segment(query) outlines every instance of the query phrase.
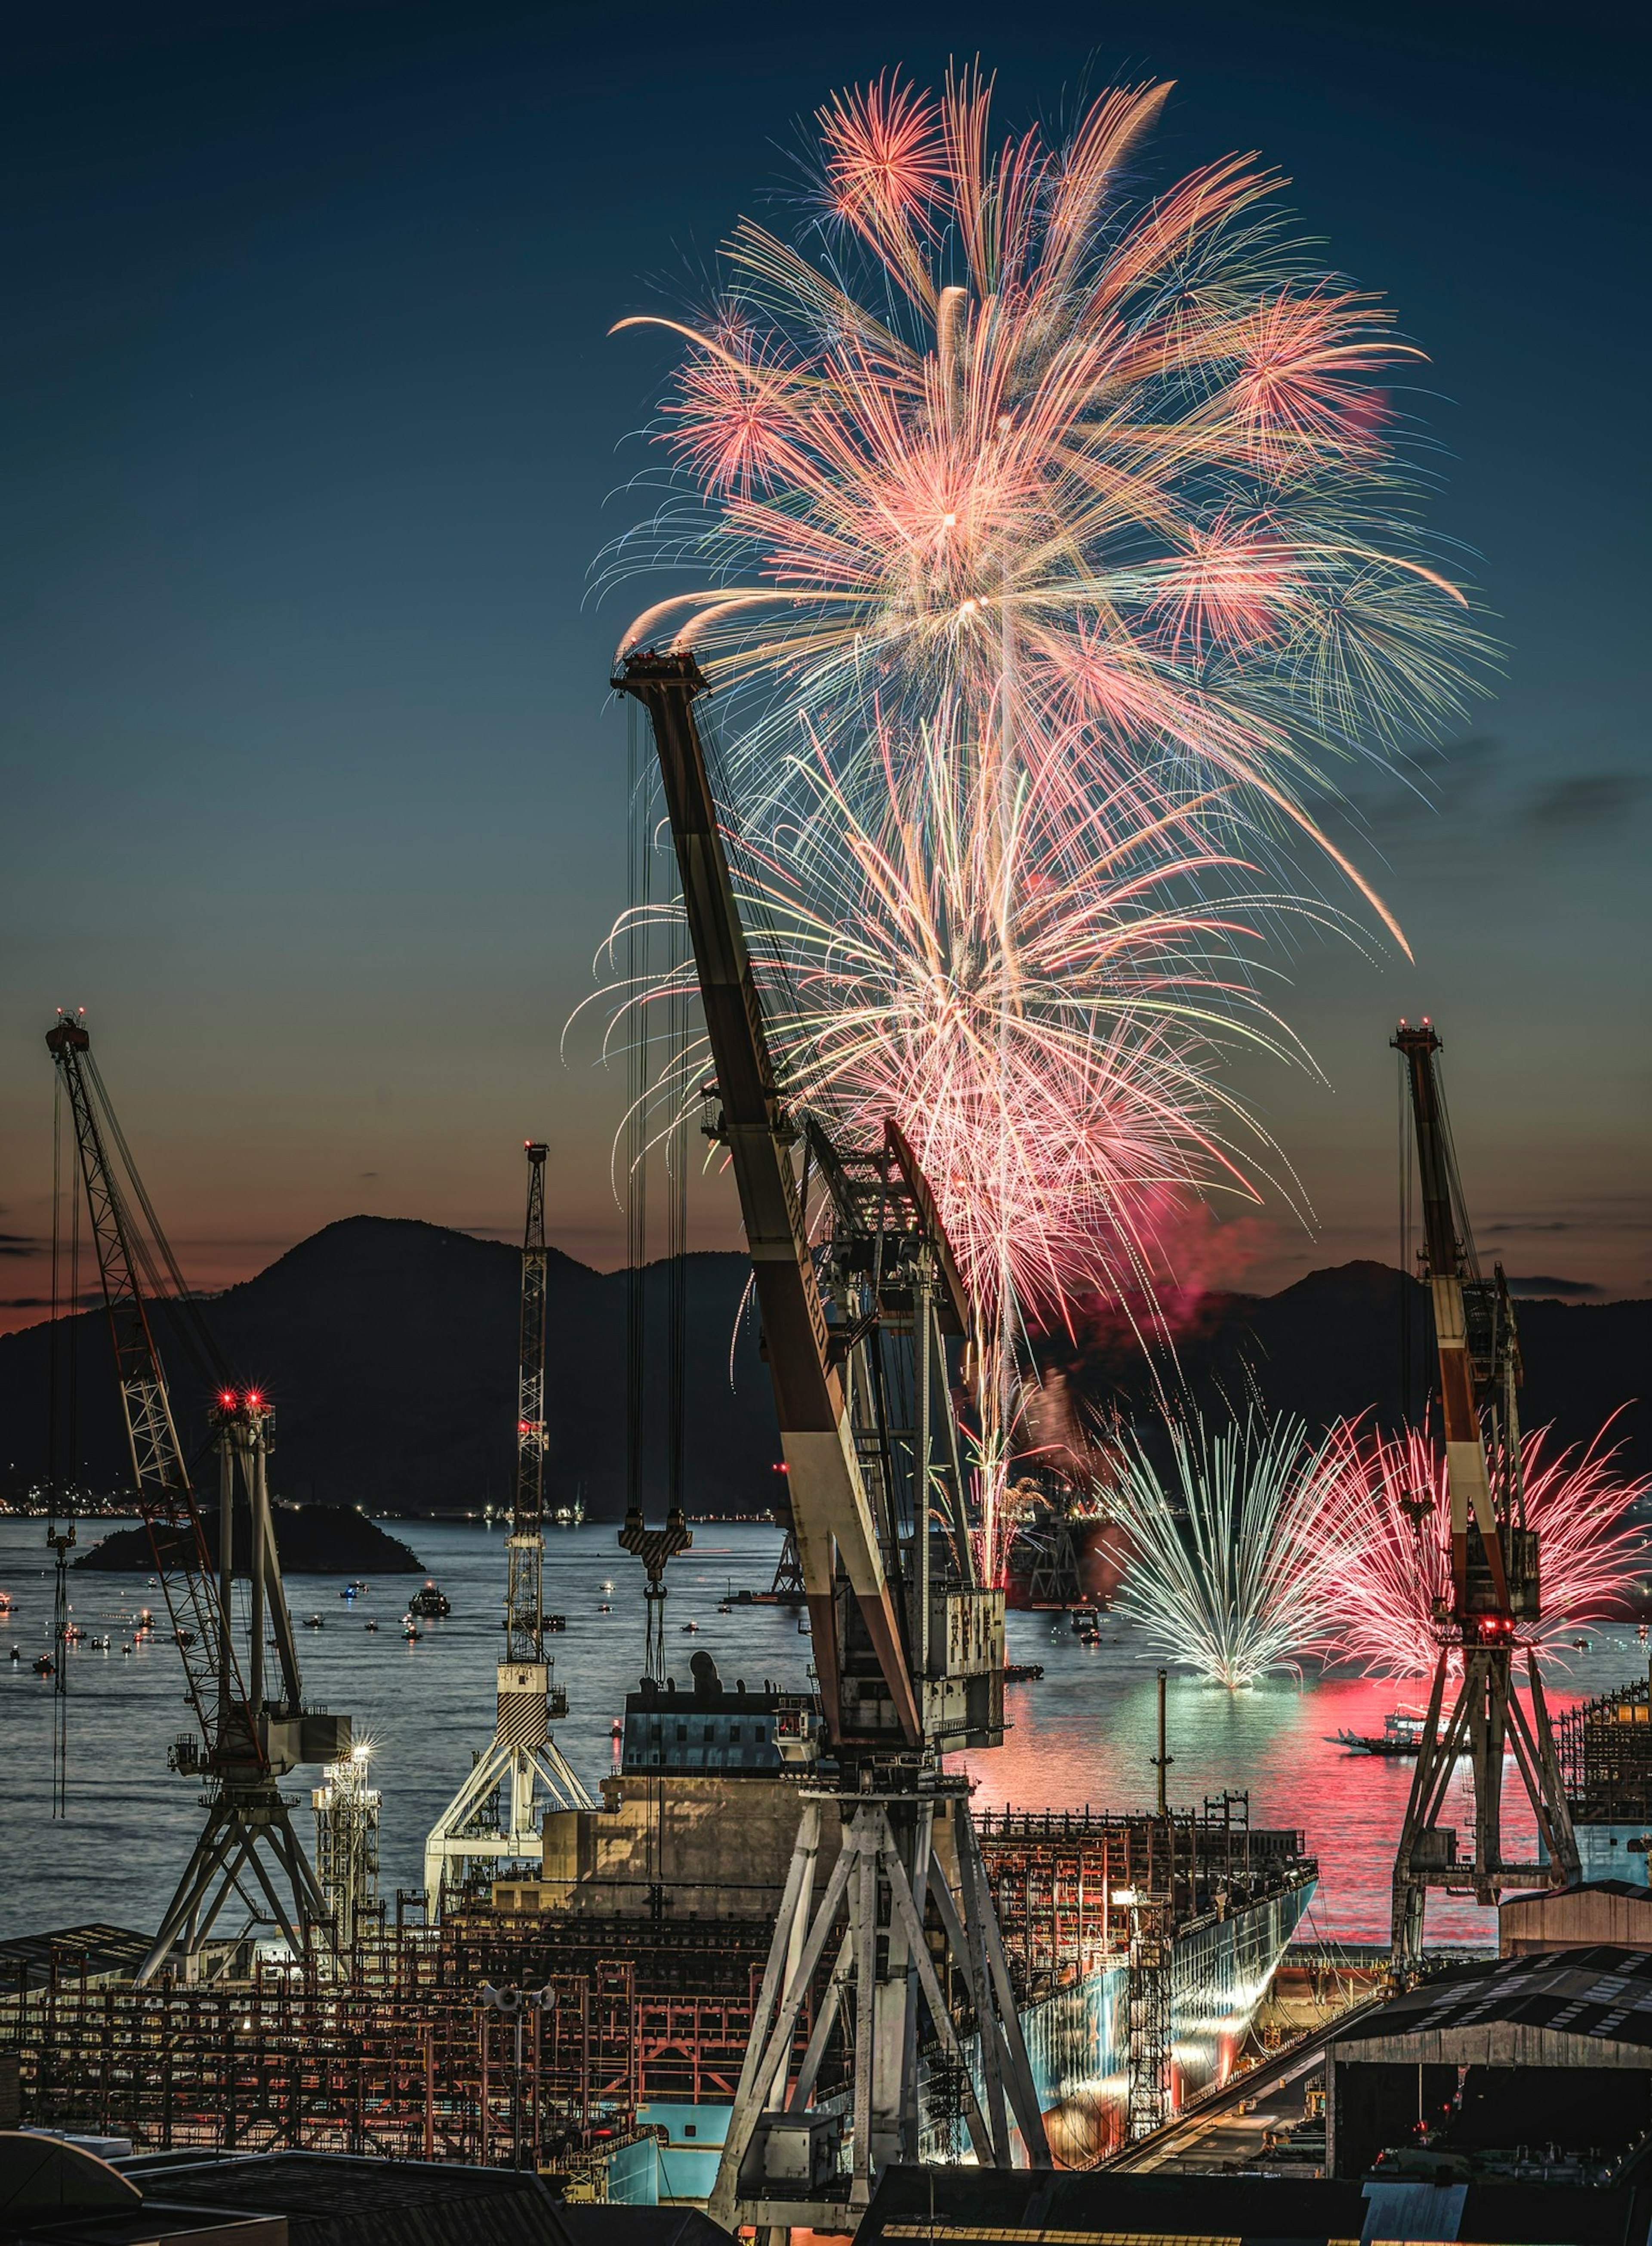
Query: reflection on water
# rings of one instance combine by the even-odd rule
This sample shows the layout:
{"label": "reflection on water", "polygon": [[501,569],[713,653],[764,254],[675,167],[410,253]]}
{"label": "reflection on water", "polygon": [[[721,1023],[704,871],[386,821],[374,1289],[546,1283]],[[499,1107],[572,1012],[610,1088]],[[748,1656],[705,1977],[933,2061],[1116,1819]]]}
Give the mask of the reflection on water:
{"label": "reflection on water", "polygon": [[[139,1606],[159,1602],[141,1576],[74,1575],[75,1617],[89,1635],[115,1633],[112,1652],[71,1650],[69,1819],[51,1823],[50,1688],[28,1665],[49,1640],[52,1598],[41,1521],[0,1520],[0,1584],[17,1602],[0,1619],[0,1936],[98,1919],[142,1927],[156,1921],[187,1856],[201,1818],[196,1789],[166,1769],[166,1747],[189,1720],[177,1652],[160,1635],[128,1657],[119,1651]],[[374,1775],[383,1789],[382,1892],[418,1886],[424,1836],[490,1733],[506,1572],[502,1532],[474,1526],[395,1524],[452,1599],[453,1613],[409,1646],[396,1633],[413,1580],[385,1577],[347,1607],[341,1576],[291,1578],[294,1616],[321,1615],[323,1629],[299,1633],[308,1698],[351,1714],[378,1741]],[[1328,1734],[1377,1732],[1389,1708],[1420,1703],[1421,1683],[1278,1678],[1237,1695],[1173,1673],[1169,1698],[1171,1793],[1184,1807],[1229,1788],[1249,1789],[1254,1822],[1302,1827],[1322,1861],[1321,1885],[1308,1929],[1359,1941],[1387,1938],[1389,1868],[1411,1779],[1411,1762],[1349,1755]],[[1127,1624],[1109,1616],[1093,1648],[1039,1614],[1009,1617],[1010,1658],[1044,1664],[1043,1681],[1008,1688],[1010,1732],[1003,1749],[969,1759],[983,1805],[1145,1807],[1153,1800],[1154,1665]],[[641,1570],[616,1546],[614,1523],[548,1534],[546,1603],[568,1618],[552,1646],[571,1707],[558,1739],[591,1789],[612,1766],[611,1724],[642,1665]],[[801,1684],[810,1649],[788,1610],[717,1608],[729,1586],[766,1586],[778,1548],[770,1528],[714,1524],[697,1528],[695,1548],[670,1567],[666,1665],[707,1649],[727,1678]],[[1642,1673],[1646,1656],[1631,1630],[1595,1628],[1556,1705]],[[1492,1939],[1490,1913],[1437,1900],[1430,1905],[1430,1935],[1458,1942]],[[1508,1845],[1524,1855],[1534,1848],[1529,1814],[1513,1784],[1506,1794]],[[1466,1787],[1458,1780],[1458,1824],[1472,1824]],[[86,1524],[83,1547],[104,1527]]]}

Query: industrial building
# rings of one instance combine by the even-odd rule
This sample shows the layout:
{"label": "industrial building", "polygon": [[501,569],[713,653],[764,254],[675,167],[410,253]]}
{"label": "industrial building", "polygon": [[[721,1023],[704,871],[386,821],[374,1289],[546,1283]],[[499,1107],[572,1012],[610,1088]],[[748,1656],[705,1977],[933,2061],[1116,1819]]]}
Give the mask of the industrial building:
{"label": "industrial building", "polygon": [[1495,2175],[1602,2185],[1635,2180],[1652,2115],[1652,1953],[1605,1944],[1458,1965],[1349,2024],[1329,2042],[1327,2061],[1327,2168],[1333,2177],[1353,2180],[1376,2171],[1420,2182],[1454,2185]]}

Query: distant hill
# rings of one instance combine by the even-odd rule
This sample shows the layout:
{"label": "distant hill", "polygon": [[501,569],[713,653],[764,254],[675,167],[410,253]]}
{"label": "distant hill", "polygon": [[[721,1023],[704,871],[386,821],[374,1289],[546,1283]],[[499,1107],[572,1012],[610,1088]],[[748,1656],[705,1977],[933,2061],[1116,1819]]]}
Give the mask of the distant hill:
{"label": "distant hill", "polygon": [[[424,1562],[411,1548],[351,1507],[282,1504],[271,1509],[276,1543],[284,1575],[315,1573],[339,1574],[359,1569],[370,1570],[374,1577],[424,1573]],[[115,1531],[95,1542],[74,1562],[76,1568],[105,1572],[148,1572],[155,1564],[149,1531],[141,1526]],[[238,1492],[232,1539],[235,1569],[243,1576],[248,1573],[250,1525],[245,1496]],[[203,1508],[203,1524],[209,1560],[216,1569],[220,1545],[218,1507],[213,1502]]]}
{"label": "distant hill", "polygon": [[[251,1280],[200,1306],[220,1351],[237,1378],[264,1387],[276,1409],[273,1488],[295,1500],[423,1512],[508,1502],[514,1477],[520,1249],[422,1222],[360,1216],[326,1226]],[[728,1252],[688,1257],[685,1490],[692,1510],[761,1512],[773,1501],[778,1434],[752,1321],[734,1327],[751,1266]],[[623,1513],[626,1467],[626,1274],[601,1274],[554,1250],[548,1260],[547,1498],[570,1501],[580,1490],[595,1515]],[[44,1477],[50,1326],[0,1337],[0,1467],[13,1490]],[[100,1309],[71,1320],[78,1368],[80,1481],[96,1490],[131,1485],[105,1318]],[[158,1333],[185,1445],[205,1443],[211,1384],[197,1372],[163,1310]],[[645,1465],[655,1501],[663,1484],[663,1371],[652,1387]],[[665,1331],[666,1267],[653,1266],[645,1279],[649,1357],[657,1365]]]}
{"label": "distant hill", "polygon": [[[1436,1387],[1431,1310],[1426,1288],[1390,1266],[1364,1260],[1315,1271],[1275,1296],[1214,1295],[1206,1298],[1192,1328],[1177,1337],[1176,1355],[1188,1389],[1207,1412],[1259,1395],[1274,1410],[1299,1414],[1315,1426],[1370,1410],[1389,1426],[1400,1423],[1405,1399],[1402,1341],[1408,1338],[1413,1409]],[[1520,1399],[1521,1421],[1530,1428],[1551,1423],[1563,1442],[1587,1441],[1613,1412],[1625,1406],[1613,1433],[1623,1439],[1625,1469],[1652,1474],[1652,1300],[1580,1305],[1546,1298],[1519,1302],[1516,1312],[1526,1377]],[[1099,1317],[1072,1349],[1050,1353],[1083,1396],[1096,1404],[1120,1395],[1147,1406],[1151,1387],[1135,1336]]]}
{"label": "distant hill", "polygon": [[[255,1278],[201,1306],[223,1355],[239,1378],[263,1385],[277,1407],[274,1487],[291,1500],[423,1513],[508,1501],[513,1471],[519,1250],[420,1222],[357,1217],[324,1228]],[[1431,1324],[1425,1290],[1385,1265],[1363,1262],[1315,1272],[1275,1297],[1211,1296],[1177,1348],[1186,1385],[1209,1407],[1252,1394],[1316,1424],[1371,1408],[1391,1424],[1401,1415],[1401,1303],[1409,1301],[1415,1399],[1431,1385]],[[774,1501],[778,1434],[752,1317],[735,1322],[751,1267],[739,1254],[689,1258],[685,1491],[692,1511],[762,1513]],[[554,1503],[582,1492],[593,1516],[615,1517],[625,1506],[626,1274],[601,1274],[555,1252],[549,1268],[548,1494]],[[1540,1299],[1519,1305],[1528,1425],[1552,1420],[1565,1440],[1586,1439],[1621,1405],[1627,1465],[1652,1474],[1652,1415],[1644,1401],[1652,1359],[1652,1301],[1581,1306]],[[44,1477],[49,1327],[0,1337],[0,1471],[15,1491]],[[71,1320],[78,1380],[81,1481],[92,1488],[125,1487],[129,1479],[105,1321],[100,1310]],[[1138,1344],[1098,1317],[1077,1344],[1051,1356],[1090,1401],[1149,1405],[1151,1388]],[[666,1267],[645,1274],[650,1370],[644,1486],[654,1506],[662,1494]],[[185,1439],[205,1445],[209,1386],[163,1324],[161,1340]]]}

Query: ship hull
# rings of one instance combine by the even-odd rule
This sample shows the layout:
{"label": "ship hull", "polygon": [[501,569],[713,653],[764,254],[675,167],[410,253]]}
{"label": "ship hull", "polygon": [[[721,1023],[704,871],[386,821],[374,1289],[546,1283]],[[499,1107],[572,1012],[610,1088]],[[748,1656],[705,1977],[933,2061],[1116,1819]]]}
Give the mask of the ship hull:
{"label": "ship hull", "polygon": [[[1222,1916],[1213,1914],[1184,1925],[1174,1936],[1170,1969],[1168,2095],[1173,2114],[1205,2090],[1226,2081],[1279,1963],[1315,1893],[1316,1882],[1309,1875]],[[1059,2166],[1086,2167],[1122,2146],[1130,2135],[1129,2096],[1131,2023],[1129,1968],[1122,1960],[1084,1975],[1023,2006],[1021,2017],[1030,2065],[1053,2156]],[[957,2124],[937,2120],[926,2132],[925,2158],[943,2159],[965,2148],[949,2142]]]}

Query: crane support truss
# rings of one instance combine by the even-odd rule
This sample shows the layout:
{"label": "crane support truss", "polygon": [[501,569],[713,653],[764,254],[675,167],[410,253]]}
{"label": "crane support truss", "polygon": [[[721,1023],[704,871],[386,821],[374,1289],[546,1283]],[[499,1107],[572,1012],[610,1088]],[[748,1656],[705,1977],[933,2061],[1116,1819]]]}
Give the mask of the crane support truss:
{"label": "crane support truss", "polygon": [[[986,2166],[1050,2158],[995,1914],[968,1810],[967,1785],[942,1773],[943,1748],[997,1745],[1003,1738],[1003,1596],[976,1580],[947,1370],[946,1341],[969,1324],[962,1283],[922,1174],[892,1118],[878,1147],[844,1150],[813,1120],[788,1113],[774,1069],[694,705],[708,686],[691,655],[631,652],[613,683],[644,706],[653,731],[716,1078],[717,1137],[728,1149],[752,1263],[820,1691],[823,1734],[797,1717],[777,1742],[806,1781],[796,1843],[710,2209],[728,2227],[853,2229],[886,2164],[918,2158],[921,2132],[916,2055],[922,2017],[955,2074],[976,2155]],[[846,2168],[842,2115],[813,2106],[822,2052],[840,2017],[855,2052]],[[822,1805],[836,1804],[844,1844],[818,1903],[813,1887]],[[979,2046],[970,2064],[941,1991],[943,1972],[965,1992]],[[835,1957],[824,2004],[794,2068],[802,2005],[821,1961]],[[827,1188],[831,1239],[816,1252],[807,1221],[809,1160]],[[803,1139],[806,1169],[800,1184],[792,1151]]]}
{"label": "crane support truss", "polygon": [[[257,1395],[224,1390],[213,1415],[220,1451],[219,1566],[214,1575],[202,1519],[181,1447],[139,1274],[148,1260],[108,1153],[112,1141],[174,1282],[178,1274],[103,1087],[83,1023],[64,1016],[45,1039],[68,1096],[112,1342],[135,1488],[200,1734],[178,1739],[169,1754],[173,1768],[204,1780],[205,1825],[137,1978],[146,1982],[178,1948],[187,1976],[227,1908],[239,1904],[251,1923],[274,1924],[298,1957],[309,1957],[326,1934],[326,1905],[276,1782],[300,1760],[329,1759],[350,1745],[349,1719],[307,1715],[271,1523],[267,1471],[271,1419]],[[236,1473],[243,1484],[250,1525],[248,1673],[242,1671],[234,1626],[234,1521]],[[266,1623],[274,1629],[282,1675],[280,1696],[266,1701],[262,1665]]]}
{"label": "crane support truss", "polygon": [[[1455,1160],[1437,1061],[1441,1042],[1431,1024],[1402,1024],[1393,1041],[1406,1072],[1416,1141],[1428,1272],[1438,1357],[1451,1522],[1451,1596],[1437,1623],[1438,1647],[1429,1704],[1394,1871],[1391,1942],[1393,1970],[1407,1974],[1421,1958],[1428,1890],[1437,1887],[1492,1904],[1505,1888],[1567,1885],[1580,1876],[1581,1864],[1534,1647],[1525,1647],[1531,1711],[1521,1706],[1513,1674],[1519,1626],[1539,1616],[1540,1564],[1537,1535],[1525,1526],[1517,1395],[1521,1367],[1513,1310],[1500,1264],[1489,1282],[1481,1276]],[[1503,1857],[1501,1793],[1505,1751],[1510,1752],[1535,1821],[1544,1860],[1527,1864]],[[1440,1823],[1459,1757],[1470,1761],[1476,1812],[1472,1855],[1459,1855],[1456,1830]]]}
{"label": "crane support truss", "polygon": [[544,1169],[549,1148],[543,1142],[526,1141],[528,1177],[520,1286],[516,1478],[507,1554],[504,1659],[496,1669],[496,1732],[432,1829],[425,1845],[423,1873],[432,1911],[473,1863],[503,1862],[538,1855],[544,1810],[596,1806],[551,1735],[551,1721],[567,1711],[566,1693],[554,1687],[546,1650],[543,1571],[547,1249],[544,1225]]}

